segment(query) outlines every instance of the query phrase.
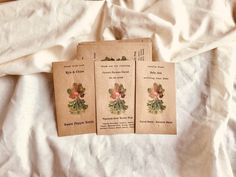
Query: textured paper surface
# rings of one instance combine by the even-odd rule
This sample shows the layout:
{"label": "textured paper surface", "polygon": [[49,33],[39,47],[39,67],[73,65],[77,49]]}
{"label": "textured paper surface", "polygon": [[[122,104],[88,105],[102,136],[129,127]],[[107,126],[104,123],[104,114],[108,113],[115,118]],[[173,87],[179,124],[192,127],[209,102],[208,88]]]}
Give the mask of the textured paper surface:
{"label": "textured paper surface", "polygon": [[134,133],[134,102],[135,80],[135,61],[117,61],[113,62],[109,61],[108,62],[102,61],[95,62],[96,86],[96,96],[97,118],[97,134],[106,134],[129,133]]}
{"label": "textured paper surface", "polygon": [[90,133],[96,133],[95,120],[95,101],[94,78],[94,62],[88,60],[86,61],[79,61],[61,62],[57,62],[53,63],[53,74],[55,97],[57,124],[58,134],[59,136],[79,134]]}
{"label": "textured paper surface", "polygon": [[148,61],[152,60],[152,43],[150,39],[148,38],[141,38],[139,39],[120,40],[112,41],[105,41],[91,42],[87,42],[79,43],[77,49],[77,58],[80,59],[86,59],[105,60],[122,60],[126,58],[128,60],[143,60]]}
{"label": "textured paper surface", "polygon": [[175,84],[175,65],[171,63],[161,62],[137,62],[136,65],[136,116],[135,127],[136,133],[147,133],[154,134],[158,133],[169,134],[176,134],[176,100],[175,91],[176,93]]}

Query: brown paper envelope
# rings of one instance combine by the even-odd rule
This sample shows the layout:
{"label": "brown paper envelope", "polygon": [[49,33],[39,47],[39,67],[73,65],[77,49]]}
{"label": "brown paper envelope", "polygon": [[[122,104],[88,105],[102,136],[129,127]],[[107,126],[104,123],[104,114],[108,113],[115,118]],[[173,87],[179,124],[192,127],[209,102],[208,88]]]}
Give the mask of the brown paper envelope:
{"label": "brown paper envelope", "polygon": [[94,62],[91,60],[86,60],[80,61],[76,61],[58,62],[53,63],[53,74],[55,97],[56,111],[58,134],[60,136],[80,134],[91,133],[96,133],[95,108],[95,97],[94,74]]}
{"label": "brown paper envelope", "polygon": [[79,43],[77,49],[77,57],[79,60],[81,59],[85,59],[106,60],[140,60],[151,61],[152,59],[152,44],[151,39],[147,38],[142,38],[140,39],[136,39],[108,41],[90,42]]}
{"label": "brown paper envelope", "polygon": [[115,62],[107,61],[95,61],[95,69],[96,93],[97,127],[97,134],[106,134],[129,133],[134,133],[134,101],[135,93],[134,95],[135,87],[135,61],[113,61]]}
{"label": "brown paper envelope", "polygon": [[149,62],[138,61],[136,64],[136,112],[135,131],[136,133],[163,134],[176,134],[176,103],[175,72],[175,64],[171,63],[161,62]]}

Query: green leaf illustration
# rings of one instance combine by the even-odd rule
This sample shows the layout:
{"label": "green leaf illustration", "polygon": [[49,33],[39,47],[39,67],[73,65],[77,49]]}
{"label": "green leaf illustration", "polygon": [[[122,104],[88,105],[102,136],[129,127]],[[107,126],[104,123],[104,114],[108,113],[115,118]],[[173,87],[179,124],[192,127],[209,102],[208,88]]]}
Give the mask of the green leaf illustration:
{"label": "green leaf illustration", "polygon": [[128,109],[128,105],[126,105],[126,103],[124,99],[125,98],[125,94],[126,90],[123,85],[123,84],[114,83],[114,88],[112,88],[108,89],[109,95],[110,93],[110,98],[113,99],[109,102],[108,107],[110,108],[110,112],[113,114],[119,114],[123,113]]}
{"label": "green leaf illustration", "polygon": [[73,100],[71,102],[70,100],[68,104],[69,112],[72,114],[79,114],[85,111],[88,107],[88,106],[83,98],[85,95],[85,90],[86,90],[81,83],[73,83],[72,86],[72,88],[67,89],[67,93],[69,94],[69,98]]}
{"label": "green leaf illustration", "polygon": [[153,87],[152,88],[148,88],[147,91],[149,95],[150,98],[153,98],[150,100],[148,100],[147,105],[149,113],[156,114],[161,113],[166,109],[166,105],[164,105],[164,103],[162,99],[164,95],[164,91],[165,91],[162,86],[161,84],[153,83]]}

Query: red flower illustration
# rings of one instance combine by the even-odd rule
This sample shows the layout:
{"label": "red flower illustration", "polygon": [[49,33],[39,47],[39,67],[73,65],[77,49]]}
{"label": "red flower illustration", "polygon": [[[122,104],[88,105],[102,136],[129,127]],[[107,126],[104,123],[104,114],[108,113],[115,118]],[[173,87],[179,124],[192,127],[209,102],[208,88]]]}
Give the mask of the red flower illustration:
{"label": "red flower illustration", "polygon": [[73,84],[72,88],[68,89],[67,91],[69,95],[69,98],[74,99],[76,99],[83,98],[85,94],[84,95],[85,89],[82,85],[83,84],[77,83],[73,83]]}
{"label": "red flower illustration", "polygon": [[161,84],[154,83],[152,88],[148,88],[149,96],[150,97],[154,99],[160,99],[165,95],[163,94],[165,90],[162,88]]}
{"label": "red flower illustration", "polygon": [[68,105],[69,109],[72,114],[79,114],[84,111],[88,108],[88,106],[83,98],[85,95],[85,89],[81,83],[73,83],[72,88],[67,89],[67,93],[69,94],[69,98],[73,100],[71,101],[69,101]]}
{"label": "red flower illustration", "polygon": [[122,84],[115,83],[114,86],[114,88],[113,89],[109,89],[110,97],[113,99],[124,98],[125,96],[126,88],[125,90]]}
{"label": "red flower illustration", "polygon": [[162,111],[166,109],[166,105],[164,105],[164,103],[162,99],[164,95],[165,89],[164,90],[161,84],[153,83],[153,87],[152,88],[148,88],[147,90],[150,98],[152,98],[150,101],[149,99],[147,103],[148,111],[153,114],[161,113]]}
{"label": "red flower illustration", "polygon": [[120,114],[124,112],[128,109],[128,105],[125,104],[125,100],[123,99],[125,96],[126,89],[124,88],[123,84],[121,84],[115,83],[113,88],[110,88],[108,91],[110,95],[110,98],[112,98],[112,101],[110,101],[108,107],[110,108],[110,112],[114,114]]}

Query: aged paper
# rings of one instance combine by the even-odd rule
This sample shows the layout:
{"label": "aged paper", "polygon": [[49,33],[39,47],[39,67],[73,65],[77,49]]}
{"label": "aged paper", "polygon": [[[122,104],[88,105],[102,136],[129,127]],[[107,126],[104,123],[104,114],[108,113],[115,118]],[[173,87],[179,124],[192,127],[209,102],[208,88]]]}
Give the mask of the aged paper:
{"label": "aged paper", "polygon": [[136,62],[136,114],[135,129],[136,133],[165,134],[176,134],[176,101],[175,76],[175,65],[171,63],[161,62],[144,62]]}
{"label": "aged paper", "polygon": [[131,60],[150,61],[151,61],[152,57],[152,44],[151,39],[147,38],[141,38],[139,39],[120,40],[110,41],[105,41],[87,42],[83,42],[78,44],[77,51],[77,58],[80,59],[91,59],[107,61]]}
{"label": "aged paper", "polygon": [[57,121],[58,135],[61,136],[78,134],[91,133],[96,133],[95,110],[95,97],[94,74],[94,63],[92,60],[82,61],[78,61],[60,62],[53,63],[53,74],[55,97],[56,111]]}
{"label": "aged paper", "polygon": [[115,62],[107,61],[96,61],[95,64],[96,95],[97,125],[97,134],[106,134],[129,133],[134,133],[134,116],[135,88],[135,61],[113,61]]}

